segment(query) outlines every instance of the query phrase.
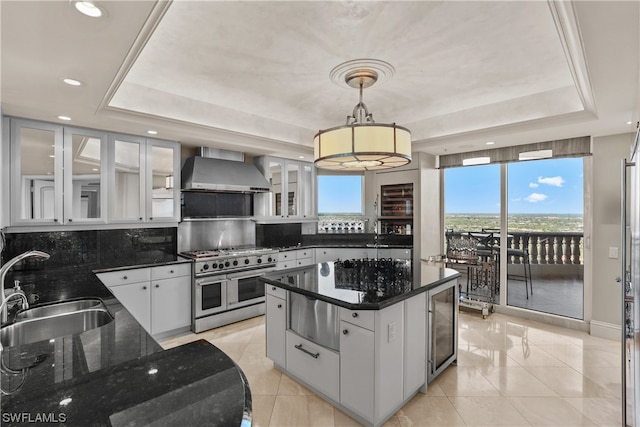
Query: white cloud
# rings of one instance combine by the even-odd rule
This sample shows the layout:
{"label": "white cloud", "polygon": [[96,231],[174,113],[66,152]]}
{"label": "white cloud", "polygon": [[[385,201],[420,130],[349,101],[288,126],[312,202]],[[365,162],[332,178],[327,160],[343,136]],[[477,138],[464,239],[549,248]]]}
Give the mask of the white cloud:
{"label": "white cloud", "polygon": [[549,177],[540,177],[542,176],[538,177],[538,183],[558,187],[562,187],[565,182],[565,181],[561,176]]}
{"label": "white cloud", "polygon": [[548,196],[544,194],[537,193],[533,193],[531,194],[524,199],[529,202],[534,203],[538,202],[543,201],[548,198]]}
{"label": "white cloud", "polygon": [[533,183],[529,183],[529,187],[531,188],[535,188],[539,187],[539,184],[535,183],[531,182]]}

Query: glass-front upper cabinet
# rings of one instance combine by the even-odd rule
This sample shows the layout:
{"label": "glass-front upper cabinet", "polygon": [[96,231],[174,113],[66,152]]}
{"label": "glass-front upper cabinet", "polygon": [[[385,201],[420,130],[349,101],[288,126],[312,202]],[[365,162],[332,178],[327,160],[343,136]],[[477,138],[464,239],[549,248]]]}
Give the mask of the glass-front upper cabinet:
{"label": "glass-front upper cabinet", "polygon": [[285,162],[287,181],[286,194],[286,201],[285,199],[287,216],[292,217],[298,216],[299,212],[299,205],[298,201],[300,193],[299,189],[300,179],[300,164],[297,162]]}
{"label": "glass-front upper cabinet", "polygon": [[115,222],[178,222],[180,218],[179,204],[180,200],[180,176],[175,172],[180,170],[180,155],[179,144],[174,142],[150,139],[127,135],[109,134],[109,145],[111,152],[110,156],[111,162],[109,180],[114,189],[110,199],[111,212],[110,221]]}
{"label": "glass-front upper cabinet", "polygon": [[12,225],[42,225],[49,224],[104,223],[106,219],[104,209],[106,202],[106,134],[102,132],[28,120],[11,118],[12,188]]}
{"label": "glass-front upper cabinet", "polygon": [[145,153],[145,138],[127,135],[109,134],[110,157],[109,176],[110,185],[112,189],[110,200],[110,220],[116,222],[127,222],[144,221],[145,197],[143,162],[143,157]]}
{"label": "glass-front upper cabinet", "polygon": [[12,118],[10,127],[11,137],[11,223],[15,225],[44,224],[63,223],[63,127],[59,125]]}
{"label": "glass-front upper cabinet", "polygon": [[64,163],[65,167],[64,182],[65,193],[64,198],[64,216],[67,223],[93,223],[106,221],[107,191],[107,169],[106,165],[107,153],[107,144],[106,133],[94,130],[64,127]]}
{"label": "glass-front upper cabinet", "polygon": [[175,172],[180,170],[180,156],[179,147],[176,143],[165,141],[147,139],[146,156],[147,163],[146,174],[147,189],[148,195],[146,209],[148,220],[156,222],[161,221],[178,221],[180,214],[180,174]]}
{"label": "glass-front upper cabinet", "polygon": [[259,193],[254,196],[254,213],[257,218],[266,220],[279,218],[299,220],[306,217],[311,219],[316,216],[315,211],[315,169],[314,164],[292,160],[265,156],[255,158],[255,164],[271,184],[271,191],[267,193]]}
{"label": "glass-front upper cabinet", "polygon": [[302,217],[315,217],[317,210],[315,206],[315,196],[316,170],[314,165],[310,163],[302,162],[300,171],[301,177],[299,188],[300,208],[300,213]]}

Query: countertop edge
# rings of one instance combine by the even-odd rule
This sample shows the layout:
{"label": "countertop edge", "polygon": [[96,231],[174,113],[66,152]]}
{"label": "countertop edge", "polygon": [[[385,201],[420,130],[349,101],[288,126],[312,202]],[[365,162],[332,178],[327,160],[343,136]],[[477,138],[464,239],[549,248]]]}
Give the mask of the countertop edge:
{"label": "countertop edge", "polygon": [[[355,304],[332,298],[304,289],[293,286],[274,280],[264,277],[260,277],[259,280],[266,284],[274,286],[303,295],[315,298],[319,300],[351,310],[380,310],[410,298],[421,293],[423,293],[441,284],[451,281],[460,277],[461,273],[451,269],[445,268],[452,273],[448,275],[428,284],[419,287],[401,295],[393,297],[379,303]],[[290,269],[292,271],[297,269]]]}

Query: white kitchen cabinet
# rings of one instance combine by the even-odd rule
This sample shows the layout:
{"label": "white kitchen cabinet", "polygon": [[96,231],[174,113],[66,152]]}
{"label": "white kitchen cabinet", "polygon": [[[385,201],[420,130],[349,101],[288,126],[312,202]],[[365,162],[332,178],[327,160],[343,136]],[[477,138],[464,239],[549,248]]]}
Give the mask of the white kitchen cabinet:
{"label": "white kitchen cabinet", "polygon": [[[404,400],[403,390],[404,376],[404,356],[406,352],[404,336],[404,304],[400,303],[377,311],[340,309],[341,328],[340,343],[340,363],[341,371],[340,386],[340,403],[368,421],[375,424],[391,415]],[[420,379],[424,385],[424,376]]]}
{"label": "white kitchen cabinet", "polygon": [[314,386],[319,391],[335,401],[340,401],[340,357],[337,352],[316,344],[298,335],[291,331],[286,331],[286,369],[294,375]]}
{"label": "white kitchen cabinet", "polygon": [[296,249],[298,250],[279,251],[277,259],[276,269],[281,270],[311,265],[315,263],[315,254],[313,249]]}
{"label": "white kitchen cabinet", "polygon": [[290,220],[300,221],[317,219],[315,203],[315,178],[316,174],[315,167],[312,163],[266,156],[262,156],[255,159],[255,164],[271,184],[271,191],[267,193],[259,193],[254,196],[254,215],[257,221]]}
{"label": "white kitchen cabinet", "polygon": [[134,317],[147,332],[151,333],[151,290],[149,281],[137,282],[116,286],[110,287],[111,292]]}
{"label": "white kitchen cabinet", "polygon": [[157,335],[172,331],[189,327],[191,323],[191,263],[125,270],[98,274],[98,276],[123,305],[150,334]]}
{"label": "white kitchen cabinet", "polygon": [[106,133],[98,131],[14,118],[10,118],[11,152],[11,170],[12,182],[10,203],[11,207],[11,224],[15,226],[44,225],[99,224],[106,222],[106,213],[105,209],[108,189],[106,184],[107,146]]}
{"label": "white kitchen cabinet", "polygon": [[426,308],[426,293],[421,293],[404,301],[404,348],[403,374],[404,378],[403,391],[403,395],[405,400],[412,396],[418,390],[425,385],[426,363],[427,357],[425,353],[427,336],[427,325],[425,321],[427,317]]}
{"label": "white kitchen cabinet", "polygon": [[113,190],[109,204],[111,209],[110,216],[111,222],[178,222],[180,218],[179,202],[180,198],[180,152],[178,143],[118,134],[109,134],[109,178],[110,186]]}
{"label": "white kitchen cabinet", "polygon": [[341,371],[340,380],[340,403],[365,419],[369,418],[374,409],[375,340],[373,331],[342,320],[340,324],[340,367]]}
{"label": "white kitchen cabinet", "polygon": [[281,298],[269,292],[270,286],[266,285],[266,336],[267,340],[266,351],[266,355],[275,363],[283,367],[286,367],[286,343],[285,339],[286,321],[286,299]]}

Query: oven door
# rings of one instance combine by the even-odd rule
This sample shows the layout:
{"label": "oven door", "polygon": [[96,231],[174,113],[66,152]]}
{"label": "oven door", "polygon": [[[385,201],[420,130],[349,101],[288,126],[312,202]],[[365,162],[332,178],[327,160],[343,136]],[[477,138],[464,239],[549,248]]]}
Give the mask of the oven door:
{"label": "oven door", "polygon": [[231,309],[263,302],[265,301],[265,285],[257,279],[267,273],[275,270],[275,267],[272,268],[263,268],[256,270],[233,273],[228,274],[227,293],[227,307]]}
{"label": "oven door", "polygon": [[227,310],[227,284],[228,282],[226,274],[206,277],[195,279],[194,301],[195,309],[195,317],[197,318],[221,312]]}

